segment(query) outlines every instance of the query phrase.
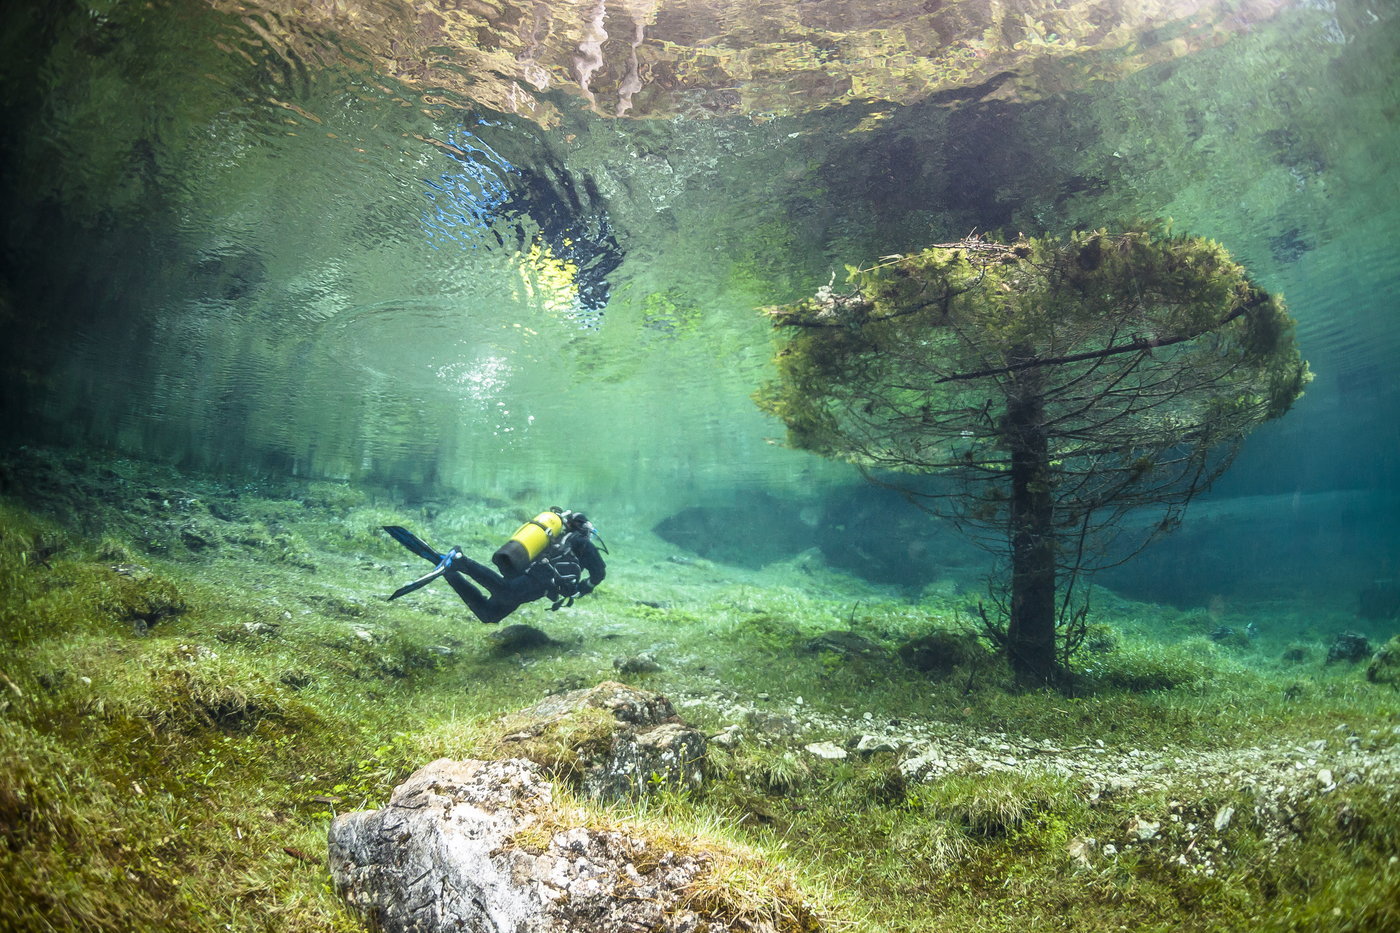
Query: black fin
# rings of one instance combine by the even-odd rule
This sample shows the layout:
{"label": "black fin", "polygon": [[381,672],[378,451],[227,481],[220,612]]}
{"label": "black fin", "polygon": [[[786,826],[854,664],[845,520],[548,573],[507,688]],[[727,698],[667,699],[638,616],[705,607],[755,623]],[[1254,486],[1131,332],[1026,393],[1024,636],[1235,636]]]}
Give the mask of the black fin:
{"label": "black fin", "polygon": [[444,555],[436,551],[405,528],[398,526],[383,526],[384,530],[410,551],[423,558],[433,563],[439,563],[443,560]]}
{"label": "black fin", "polygon": [[447,568],[446,564],[442,563],[434,570],[422,577],[397,589],[393,594],[388,597],[388,601],[392,601],[398,598],[422,587],[443,574]]}

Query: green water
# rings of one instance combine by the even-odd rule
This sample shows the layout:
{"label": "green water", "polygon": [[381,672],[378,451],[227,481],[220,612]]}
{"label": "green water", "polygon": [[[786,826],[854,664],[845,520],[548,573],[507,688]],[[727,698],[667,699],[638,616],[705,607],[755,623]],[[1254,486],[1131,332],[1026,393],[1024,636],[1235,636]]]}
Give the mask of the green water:
{"label": "green water", "polygon": [[[420,758],[484,748],[479,722],[547,692],[615,676],[612,655],[660,651],[668,670],[648,683],[696,703],[688,714],[717,730],[729,723],[718,697],[768,691],[790,711],[797,695],[854,729],[867,699],[876,718],[954,723],[982,733],[1023,726],[1039,740],[1062,730],[1154,747],[1307,741],[1338,727],[1388,735],[1396,706],[1355,668],[1325,664],[1329,643],[1345,630],[1389,640],[1400,564],[1400,257],[1400,9],[1395,2],[1124,3],[556,2],[525,4],[98,1],[9,4],[0,16],[0,407],[7,640],[0,670],[25,701],[6,708],[10,759],[82,783],[92,813],[157,805],[114,800],[110,787],[146,780],[137,756],[106,767],[72,743],[85,730],[136,748],[146,695],[200,643],[227,654],[225,674],[262,683],[275,714],[257,731],[173,731],[167,764],[183,776],[215,765],[226,733],[239,761],[267,764],[266,784],[203,782],[222,816],[274,849],[320,844],[326,817],[305,801],[352,783],[372,802]],[[932,628],[966,628],[985,592],[989,557],[841,465],[792,449],[751,396],[772,375],[773,333],[760,308],[807,297],[854,265],[978,231],[1009,239],[1143,220],[1219,240],[1266,290],[1283,292],[1316,379],[1291,412],[1250,436],[1238,461],[1174,534],[1097,581],[1097,620],[1123,640],[1122,653],[1078,662],[1089,682],[1076,719],[1010,693],[994,665],[938,680],[799,648],[830,627],[855,631],[889,649]],[[520,520],[551,504],[586,509],[615,550],[605,588],[572,610],[520,612],[573,647],[542,659],[498,658],[441,584],[387,610],[376,599],[421,571],[374,529],[395,522],[484,558]],[[736,790],[760,765],[741,756],[709,806],[812,839],[801,869],[854,889],[881,929],[932,929],[939,897],[964,921],[989,896],[1008,925],[1044,914],[1050,901],[941,880],[931,889],[841,848],[827,772],[758,800]],[[1270,897],[1191,888],[1144,896],[1121,876],[1080,928],[1188,915],[1207,902],[1200,929],[1231,929]],[[278,877],[279,907],[214,886],[219,922],[241,929],[351,924],[320,898],[323,877]],[[186,595],[189,611],[139,634],[111,608],[129,597],[110,565],[144,563]],[[861,843],[884,853],[919,851],[916,794],[872,817]],[[33,860],[6,868],[89,894],[110,865]],[[224,837],[205,825],[184,864],[152,834],[126,843],[205,878]],[[1297,876],[1381,877],[1394,843],[1368,844],[1353,862]],[[297,618],[271,652],[240,641],[244,621],[284,622]],[[121,702],[42,685],[110,673]],[[353,731],[359,772],[341,773],[324,734]],[[120,929],[101,900],[83,893],[73,923]],[[1331,888],[1288,903],[1355,906],[1366,898]],[[14,782],[13,800],[58,798],[38,776]],[[1016,856],[974,839],[987,878]],[[174,915],[149,921],[178,930],[202,910],[193,894]],[[1027,857],[1064,850],[1047,818]],[[57,819],[34,836],[59,853],[71,827]],[[169,879],[155,868],[136,900],[158,904]],[[285,685],[297,670],[315,685],[297,699]],[[238,862],[246,889],[261,891],[257,867]],[[322,776],[286,791],[299,766]],[[30,813],[0,794],[0,816]],[[37,880],[15,903],[41,905]],[[172,808],[156,824],[192,825]]]}

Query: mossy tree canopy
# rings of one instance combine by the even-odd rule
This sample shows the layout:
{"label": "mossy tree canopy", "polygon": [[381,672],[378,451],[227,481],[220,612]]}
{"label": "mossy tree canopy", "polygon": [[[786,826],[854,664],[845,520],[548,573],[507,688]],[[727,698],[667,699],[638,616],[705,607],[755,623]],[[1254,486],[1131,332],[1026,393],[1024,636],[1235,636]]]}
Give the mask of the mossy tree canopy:
{"label": "mossy tree canopy", "polygon": [[1139,229],[1116,234],[1099,230],[1003,244],[975,238],[886,258],[867,268],[848,267],[850,289],[841,294],[826,286],[811,298],[767,312],[790,335],[776,356],[778,379],[757,394],[760,407],[785,421],[790,445],[875,470],[948,475],[961,481],[949,498],[922,496],[921,501],[991,535],[990,544],[1011,558],[1006,640],[1017,674],[1034,681],[1052,680],[1070,645],[1055,653],[1055,618],[1065,619],[1069,602],[1055,603],[1092,564],[1089,555],[1122,533],[1125,512],[1147,506],[1165,507],[1167,514],[1149,528],[1169,528],[1181,507],[1225,470],[1241,442],[1255,427],[1288,411],[1310,377],[1293,340],[1293,323],[1279,298],[1257,287],[1221,245],[1199,238],[1170,238]]}

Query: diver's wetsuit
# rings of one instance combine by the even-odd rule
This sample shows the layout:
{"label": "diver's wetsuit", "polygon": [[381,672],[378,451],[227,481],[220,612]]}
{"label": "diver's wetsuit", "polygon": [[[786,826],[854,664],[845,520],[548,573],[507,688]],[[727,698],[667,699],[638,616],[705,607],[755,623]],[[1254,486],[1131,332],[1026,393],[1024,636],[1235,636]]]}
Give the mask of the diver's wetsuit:
{"label": "diver's wetsuit", "polygon": [[[451,568],[444,573],[445,579],[468,607],[484,623],[498,623],[521,605],[548,595],[555,600],[569,599],[589,593],[604,579],[606,572],[605,564],[597,548],[585,533],[572,535],[568,543],[568,550],[562,559],[576,561],[588,575],[588,580],[582,579],[582,572],[573,582],[554,579],[547,566],[534,565],[524,573],[510,577],[504,577],[494,569],[465,556],[453,558]],[[462,575],[468,576],[488,592],[486,596]]]}

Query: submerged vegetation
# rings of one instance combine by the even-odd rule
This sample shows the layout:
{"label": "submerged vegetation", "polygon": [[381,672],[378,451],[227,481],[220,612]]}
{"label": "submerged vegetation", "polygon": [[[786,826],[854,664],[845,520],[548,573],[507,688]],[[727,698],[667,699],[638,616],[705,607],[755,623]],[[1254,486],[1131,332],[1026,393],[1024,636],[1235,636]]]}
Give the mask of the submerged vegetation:
{"label": "submerged vegetation", "polygon": [[[553,642],[521,650],[492,642],[443,586],[391,605],[382,598],[418,567],[378,527],[410,520],[430,537],[476,549],[493,544],[539,503],[475,501],[430,508],[335,483],[217,481],[138,463],[24,450],[9,453],[0,472],[0,929],[361,930],[328,888],[325,835],[333,814],[378,806],[410,771],[438,757],[492,757],[500,749],[503,717],[548,695],[617,678],[669,696],[683,718],[712,735],[704,787],[693,792],[665,788],[631,804],[567,803],[587,820],[636,832],[658,845],[707,851],[716,865],[692,900],[739,916],[765,916],[770,891],[799,891],[812,916],[772,916],[776,923],[881,931],[1054,929],[1385,930],[1400,924],[1400,719],[1394,685],[1362,660],[1327,660],[1333,636],[1357,625],[1348,605],[1308,607],[1296,618],[1267,607],[1181,611],[1096,593],[1077,696],[1013,691],[997,649],[972,627],[961,599],[872,586],[803,558],[752,572],[680,553],[643,531],[609,524],[609,580],[595,595],[558,614],[527,607],[512,620],[547,627]],[[543,736],[525,751],[566,784],[582,750],[612,726],[583,716]],[[1211,636],[1224,627],[1256,633],[1235,641]]]}

